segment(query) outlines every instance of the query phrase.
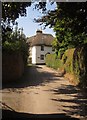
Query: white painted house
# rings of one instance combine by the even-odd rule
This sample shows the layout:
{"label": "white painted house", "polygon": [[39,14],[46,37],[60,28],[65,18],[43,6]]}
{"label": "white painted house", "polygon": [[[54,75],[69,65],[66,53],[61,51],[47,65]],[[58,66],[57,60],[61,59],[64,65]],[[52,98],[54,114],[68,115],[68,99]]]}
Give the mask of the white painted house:
{"label": "white painted house", "polygon": [[46,34],[42,33],[42,31],[41,30],[37,30],[36,33],[36,35],[29,38],[28,37],[27,43],[31,45],[30,46],[29,52],[30,50],[29,61],[31,58],[32,64],[45,64],[45,58],[47,54],[50,54],[54,52],[52,48],[52,42],[54,39],[54,37],[50,34]]}

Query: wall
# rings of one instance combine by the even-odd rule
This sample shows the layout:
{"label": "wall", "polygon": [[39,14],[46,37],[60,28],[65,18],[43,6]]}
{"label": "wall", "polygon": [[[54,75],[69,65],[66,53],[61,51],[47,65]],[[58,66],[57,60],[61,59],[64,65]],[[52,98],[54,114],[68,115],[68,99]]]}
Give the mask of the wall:
{"label": "wall", "polygon": [[29,55],[27,61],[30,65],[32,62],[32,47],[29,47],[29,51],[28,49]]}
{"label": "wall", "polygon": [[20,78],[22,75],[24,71],[24,64],[22,55],[19,53],[13,53],[9,54],[7,53],[3,53],[2,56],[2,78],[3,82],[9,81],[13,81]]}
{"label": "wall", "polygon": [[53,53],[52,48],[53,47],[45,46],[44,47],[44,51],[41,51],[41,46],[33,46],[32,49],[32,64],[44,64],[45,62],[45,57],[43,61],[42,59],[41,61],[40,56],[41,54],[44,55],[44,58],[48,52],[49,53]]}
{"label": "wall", "polygon": [[44,64],[45,63],[43,59],[42,61],[40,57],[41,53],[43,56],[45,53],[45,47],[43,52],[42,50],[41,52],[41,46],[36,46],[36,63],[39,64],[39,63]]}
{"label": "wall", "polygon": [[32,64],[36,64],[36,46],[33,46],[32,49]]}

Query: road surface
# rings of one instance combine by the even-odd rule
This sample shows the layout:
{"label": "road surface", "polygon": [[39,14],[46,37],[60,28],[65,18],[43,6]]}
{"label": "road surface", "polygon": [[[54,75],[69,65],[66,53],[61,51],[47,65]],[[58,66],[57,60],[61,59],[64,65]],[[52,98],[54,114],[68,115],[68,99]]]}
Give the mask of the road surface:
{"label": "road surface", "polygon": [[59,72],[47,67],[44,65],[39,65],[35,66],[32,66],[27,68],[26,72],[21,79],[14,83],[3,85],[3,89],[1,91],[0,89],[0,93],[2,93],[2,106],[4,110],[9,110],[18,112],[23,113],[38,115],[53,115],[54,117],[59,115],[61,116],[65,116],[77,118],[86,118],[87,116],[87,101],[86,97],[82,95],[81,91],[76,87],[74,86],[59,73]]}

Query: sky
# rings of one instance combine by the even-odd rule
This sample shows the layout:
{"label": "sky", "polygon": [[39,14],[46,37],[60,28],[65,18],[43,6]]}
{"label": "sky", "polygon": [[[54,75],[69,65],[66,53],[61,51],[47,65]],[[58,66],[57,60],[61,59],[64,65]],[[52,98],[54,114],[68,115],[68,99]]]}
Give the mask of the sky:
{"label": "sky", "polygon": [[[54,36],[55,36],[55,32],[53,31],[54,30],[48,27],[47,28],[43,30],[43,27],[42,27],[37,23],[33,22],[34,18],[38,18],[42,16],[42,12],[41,14],[38,10],[33,10],[34,5],[32,5],[32,6],[27,8],[27,16],[25,17],[20,17],[16,20],[18,23],[18,28],[23,28],[23,33],[27,36],[25,37],[29,37],[32,36],[36,34],[36,30],[39,29],[41,30],[42,29],[43,33],[52,34]],[[54,10],[55,6],[56,7],[55,3],[52,5],[49,4],[49,1],[47,4],[48,11],[49,9]]]}

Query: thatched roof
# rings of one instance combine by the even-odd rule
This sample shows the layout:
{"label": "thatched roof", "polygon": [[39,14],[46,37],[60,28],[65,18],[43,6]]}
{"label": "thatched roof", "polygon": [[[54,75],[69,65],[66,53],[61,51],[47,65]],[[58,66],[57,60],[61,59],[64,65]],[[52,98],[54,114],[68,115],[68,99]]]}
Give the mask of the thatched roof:
{"label": "thatched roof", "polygon": [[36,46],[41,45],[52,46],[52,42],[54,39],[54,37],[50,34],[45,34],[41,32],[43,31],[37,30],[36,33],[36,35],[29,38],[28,37],[27,43],[30,43],[31,46]]}

